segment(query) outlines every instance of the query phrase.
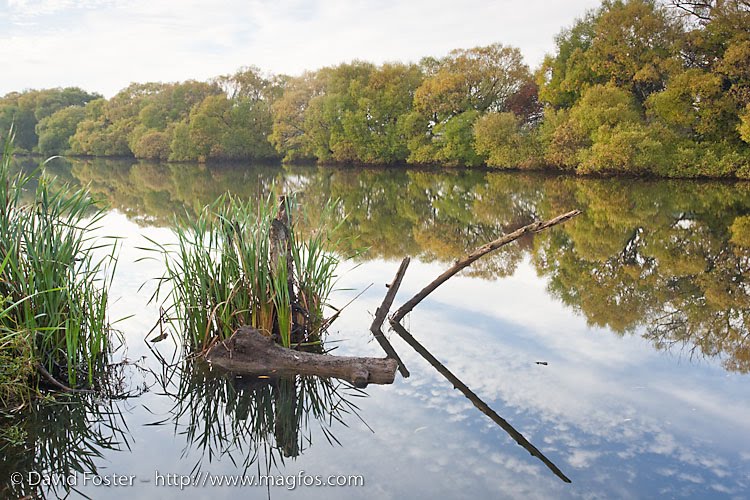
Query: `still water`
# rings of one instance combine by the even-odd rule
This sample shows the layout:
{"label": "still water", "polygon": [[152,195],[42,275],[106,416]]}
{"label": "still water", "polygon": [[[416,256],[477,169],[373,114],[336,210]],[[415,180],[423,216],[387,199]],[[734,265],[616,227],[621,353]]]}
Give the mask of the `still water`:
{"label": "still water", "polygon": [[[12,498],[31,492],[30,481],[73,483],[39,487],[49,497],[83,494],[92,498],[574,498],[746,498],[750,491],[750,289],[747,282],[750,251],[750,184],[592,179],[511,173],[264,166],[209,166],[78,160],[49,166],[60,180],[87,185],[111,207],[103,230],[122,238],[111,313],[127,344],[114,358],[131,362],[118,367],[124,398],[113,401],[96,399],[40,405],[26,421],[29,436],[24,451],[7,452],[0,467],[1,496]],[[154,344],[144,341],[159,318],[159,304],[149,303],[162,263],[143,259],[148,238],[165,244],[173,240],[169,227],[175,213],[191,215],[227,190],[244,197],[265,196],[274,186],[301,193],[301,201],[312,209],[339,197],[352,247],[369,247],[365,255],[342,264],[333,303],[343,305],[362,292],[334,324],[328,340],[340,355],[383,356],[367,330],[402,257],[413,257],[395,304],[400,305],[466,252],[524,224],[578,208],[584,213],[563,225],[519,241],[487,257],[445,284],[404,320],[413,335],[483,400],[534,444],[573,481],[567,485],[516,443],[395,334],[389,337],[412,374],[409,378],[360,391],[332,381],[310,379],[266,381],[221,377],[199,363],[180,363],[173,339]],[[285,486],[203,486],[224,474],[284,476]],[[304,482],[333,475],[358,476],[365,486],[307,487]],[[24,484],[12,485],[11,472],[21,472]]]}

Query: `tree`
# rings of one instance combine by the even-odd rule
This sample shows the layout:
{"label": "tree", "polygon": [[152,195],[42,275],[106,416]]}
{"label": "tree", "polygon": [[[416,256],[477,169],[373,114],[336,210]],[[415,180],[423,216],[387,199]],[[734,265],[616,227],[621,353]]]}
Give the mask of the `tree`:
{"label": "tree", "polygon": [[268,140],[272,127],[272,117],[269,103],[263,100],[253,101],[249,99],[241,99],[234,104],[228,112],[229,126],[222,139],[222,148],[226,158],[237,159],[245,158],[260,159],[277,158],[276,151]]}
{"label": "tree", "polygon": [[598,10],[590,12],[571,29],[562,33],[556,40],[558,49],[557,55],[546,59],[537,75],[542,100],[556,107],[571,107],[589,87],[608,83],[626,89],[642,103],[651,93],[662,90],[669,75],[681,68],[679,56],[683,33],[681,25],[667,9],[653,0],[606,0]]}
{"label": "tree", "polygon": [[[416,163],[444,162],[455,165],[465,161],[469,165],[475,165],[482,162],[473,150],[472,121],[488,111],[505,111],[507,100],[524,88],[531,77],[518,49],[497,44],[489,46],[455,50],[438,62],[432,61],[432,67],[424,71],[431,74],[414,93],[414,109],[404,120],[404,127],[409,136],[410,161]],[[458,137],[465,137],[469,141],[459,148],[456,141]]]}
{"label": "tree", "polygon": [[70,150],[70,139],[74,134],[79,123],[84,120],[86,113],[82,106],[70,106],[61,109],[52,114],[40,120],[36,127],[36,132],[38,136],[38,150],[45,155],[62,154]]}
{"label": "tree", "polygon": [[749,144],[750,144],[750,104],[748,104],[740,117],[740,123],[738,126],[738,131],[742,140]]}
{"label": "tree", "polygon": [[275,101],[272,106],[273,124],[269,139],[277,151],[287,161],[313,158],[314,154],[310,138],[306,133],[305,122],[305,115],[312,99],[324,93],[324,84],[316,73],[306,72],[302,76],[288,80],[280,98]]}
{"label": "tree", "polygon": [[534,133],[530,130],[524,128],[520,119],[515,113],[488,113],[475,122],[474,129],[475,148],[478,154],[486,158],[486,163],[490,166],[507,168],[536,166],[541,164],[539,145]]}
{"label": "tree", "polygon": [[411,111],[415,92],[423,80],[422,72],[417,65],[385,64],[373,70],[364,86],[359,82],[352,82],[347,91],[355,105],[354,109],[345,113],[342,119],[343,131],[352,149],[351,154],[358,162],[390,164],[405,161],[408,155],[408,147],[401,123],[402,117]]}
{"label": "tree", "polygon": [[223,95],[215,95],[206,98],[191,112],[189,122],[189,138],[200,162],[210,158],[223,157],[222,140],[229,126],[227,114],[231,106],[230,101]]}
{"label": "tree", "polygon": [[719,75],[709,73],[699,69],[689,69],[671,78],[665,90],[651,95],[647,101],[646,106],[650,116],[659,120],[672,129],[695,141],[720,141],[737,135],[736,131],[738,120],[735,104],[723,89],[722,79]]}
{"label": "tree", "polygon": [[59,110],[71,106],[83,106],[88,102],[99,97],[97,94],[92,94],[75,87],[37,90],[31,90],[20,93],[16,92],[9,94],[0,99],[0,137],[8,131],[13,122],[16,136],[15,144],[18,149],[29,151],[36,151],[39,139],[36,128],[39,121],[50,116]]}
{"label": "tree", "polygon": [[170,153],[171,138],[169,133],[152,130],[142,134],[132,148],[134,155],[138,158],[161,160],[168,160]]}
{"label": "tree", "polygon": [[589,11],[570,28],[563,31],[555,37],[557,52],[554,56],[550,55],[546,56],[540,68],[536,73],[536,82],[539,87],[540,100],[557,109],[562,108],[570,108],[580,97],[582,93],[589,85],[597,80],[586,60],[586,54],[595,36],[595,28],[599,15],[596,11]]}
{"label": "tree", "polygon": [[[585,166],[584,170],[588,172],[603,169],[608,170],[623,165],[623,155],[618,161],[606,151],[611,150],[614,132],[622,136],[625,131],[634,132],[634,127],[641,125],[643,121],[635,98],[627,91],[612,84],[592,86],[584,93],[579,101],[566,113],[556,115],[549,113],[550,122],[554,124],[554,130],[547,132],[547,156],[555,163],[568,167],[577,167],[583,162]],[[621,156],[623,152],[611,151]],[[634,138],[631,133],[628,143]],[[592,150],[597,143],[601,144]]]}

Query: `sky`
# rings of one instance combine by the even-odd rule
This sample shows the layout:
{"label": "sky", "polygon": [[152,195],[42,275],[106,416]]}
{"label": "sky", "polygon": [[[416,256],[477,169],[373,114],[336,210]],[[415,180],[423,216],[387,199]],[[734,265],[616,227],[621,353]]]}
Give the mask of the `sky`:
{"label": "sky", "polygon": [[596,0],[526,0],[522,2],[509,0],[213,0],[0,0],[0,61],[4,70],[0,82],[0,95],[25,89],[76,86],[110,97],[131,82],[205,80],[252,64],[267,73],[296,75],[306,71],[357,59],[378,63],[388,61],[417,62],[422,56],[441,56],[456,48],[466,48],[498,42],[520,48],[530,68],[538,67],[546,53],[554,52],[554,36],[600,2]]}

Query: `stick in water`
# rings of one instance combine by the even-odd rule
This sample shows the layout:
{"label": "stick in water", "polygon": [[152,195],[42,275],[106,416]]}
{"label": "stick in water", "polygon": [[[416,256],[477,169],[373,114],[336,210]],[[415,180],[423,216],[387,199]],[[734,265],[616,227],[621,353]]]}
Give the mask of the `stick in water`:
{"label": "stick in water", "polygon": [[382,325],[390,309],[410,261],[410,257],[405,257],[402,262],[393,281],[390,285],[381,305],[376,311],[373,323],[370,328],[370,330],[389,358],[393,358],[397,361],[399,371],[404,378],[408,378],[410,374],[402,361],[382,331]]}
{"label": "stick in water", "polygon": [[393,321],[398,322],[425,298],[442,284],[456,274],[483,256],[505,245],[514,241],[527,234],[539,232],[545,229],[570,219],[580,214],[581,210],[574,210],[546,221],[540,221],[527,225],[484,245],[457,262],[398,309],[391,318]]}

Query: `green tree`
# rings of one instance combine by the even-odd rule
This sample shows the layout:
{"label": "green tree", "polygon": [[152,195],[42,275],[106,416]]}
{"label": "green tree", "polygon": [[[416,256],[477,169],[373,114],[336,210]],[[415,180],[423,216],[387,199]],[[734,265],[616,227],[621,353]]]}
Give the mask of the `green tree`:
{"label": "green tree", "polygon": [[170,153],[171,137],[169,133],[155,130],[150,130],[141,135],[132,148],[134,155],[138,158],[168,160]]}
{"label": "green tree", "polygon": [[84,120],[86,113],[82,106],[71,106],[61,109],[39,121],[36,127],[36,132],[38,136],[38,148],[41,153],[48,155],[66,153],[70,148],[70,139],[74,134],[79,123]]}
{"label": "green tree", "polygon": [[37,151],[39,138],[36,128],[39,121],[50,116],[59,110],[71,106],[83,106],[88,102],[101,96],[85,92],[77,87],[36,90],[31,90],[20,93],[16,92],[9,94],[0,99],[0,137],[7,133],[12,122],[15,132],[15,144],[18,149],[29,151]]}
{"label": "green tree", "polygon": [[550,161],[564,166],[576,168],[583,173],[602,171],[612,172],[623,171],[642,173],[648,171],[650,165],[664,152],[661,142],[657,140],[646,126],[637,102],[633,95],[626,90],[612,84],[591,86],[569,111],[558,115],[548,114],[555,128],[547,134],[547,157]]}
{"label": "green tree", "polygon": [[738,126],[738,131],[742,140],[749,144],[750,144],[750,104],[748,104],[740,117],[740,123]]}
{"label": "green tree", "polygon": [[314,147],[305,125],[307,111],[312,100],[324,93],[325,87],[323,80],[317,73],[307,72],[301,76],[289,79],[284,87],[283,94],[272,104],[273,125],[269,139],[277,151],[285,160],[290,161],[314,158]]}
{"label": "green tree", "polygon": [[513,113],[508,112],[504,113],[488,113],[475,122],[474,129],[475,148],[478,154],[486,158],[487,165],[495,167],[533,167],[538,166],[542,163],[540,147],[536,132],[528,128],[524,128],[520,119]]}
{"label": "green tree", "polygon": [[642,103],[651,93],[662,90],[670,74],[681,69],[679,57],[683,32],[677,17],[670,14],[666,7],[653,0],[606,0],[598,10],[590,12],[569,30],[562,33],[556,40],[558,49],[556,57],[548,57],[537,74],[542,100],[556,107],[571,107],[589,87],[609,83],[629,91]]}
{"label": "green tree", "polygon": [[223,157],[222,144],[222,139],[229,127],[227,114],[231,107],[230,101],[223,95],[216,95],[205,98],[191,113],[189,123],[189,135],[192,146],[200,161],[204,161],[208,158]]}
{"label": "green tree", "polygon": [[355,104],[353,109],[345,113],[342,118],[343,133],[352,149],[351,154],[357,162],[390,164],[405,161],[408,155],[407,141],[401,124],[403,116],[411,111],[415,92],[423,80],[422,72],[417,65],[391,64],[384,64],[373,71],[364,85],[357,81],[350,84],[348,93]]}
{"label": "green tree", "polygon": [[651,95],[646,103],[649,114],[680,134],[695,141],[719,141],[737,135],[738,118],[735,104],[729,95],[725,94],[721,76],[698,69],[689,69],[670,79],[665,90]]}
{"label": "green tree", "polygon": [[[402,120],[404,129],[409,136],[408,144],[410,152],[409,161],[415,163],[435,163],[476,165],[481,163],[481,159],[473,149],[473,122],[484,113],[506,111],[506,101],[521,90],[532,79],[518,49],[497,44],[488,46],[464,50],[454,50],[446,57],[438,61],[431,60],[425,71],[428,76],[414,94],[414,110]],[[457,140],[467,140],[459,146]]]}

